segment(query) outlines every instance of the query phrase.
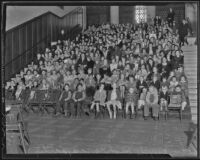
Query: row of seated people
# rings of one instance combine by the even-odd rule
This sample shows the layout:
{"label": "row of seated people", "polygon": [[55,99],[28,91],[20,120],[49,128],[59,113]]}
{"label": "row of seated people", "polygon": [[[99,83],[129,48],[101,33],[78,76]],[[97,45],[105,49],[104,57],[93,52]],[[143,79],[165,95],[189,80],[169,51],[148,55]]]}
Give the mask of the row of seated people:
{"label": "row of seated people", "polygon": [[[95,108],[98,114],[100,114],[100,107],[107,107],[108,112],[111,119],[116,118],[117,110],[124,109],[125,113],[129,115],[129,108],[130,106],[132,116],[135,112],[135,110],[139,109],[143,106],[144,110],[144,114],[145,120],[149,113],[149,108],[153,108],[153,116],[158,118],[158,112],[161,110],[167,111],[167,108],[170,103],[170,95],[173,100],[171,100],[171,104],[176,105],[180,105],[183,111],[187,104],[187,95],[186,90],[183,90],[181,84],[182,83],[185,83],[185,76],[181,76],[182,80],[180,83],[168,85],[166,79],[163,82],[159,91],[154,83],[146,83],[142,75],[135,85],[134,83],[134,78],[130,75],[128,83],[117,83],[113,82],[112,85],[102,81],[99,83],[97,88],[94,88],[94,86],[85,86],[82,78],[78,83],[75,90],[71,90],[70,84],[65,84],[63,91],[56,89],[50,88],[50,85],[43,79],[43,85],[45,86],[30,89],[26,88],[26,90],[23,85],[18,85],[17,91],[15,93],[15,99],[20,100],[28,99],[25,102],[27,107],[32,103],[43,103],[54,102],[55,106],[55,113],[65,113],[65,116],[80,116],[77,114],[85,113],[89,116],[90,111]],[[174,76],[171,82],[175,82],[176,77]],[[57,91],[56,94],[49,95],[54,92],[50,91]],[[8,89],[7,91],[7,98],[9,95]],[[156,76],[152,79],[156,80]],[[113,116],[112,111],[115,111]]]}

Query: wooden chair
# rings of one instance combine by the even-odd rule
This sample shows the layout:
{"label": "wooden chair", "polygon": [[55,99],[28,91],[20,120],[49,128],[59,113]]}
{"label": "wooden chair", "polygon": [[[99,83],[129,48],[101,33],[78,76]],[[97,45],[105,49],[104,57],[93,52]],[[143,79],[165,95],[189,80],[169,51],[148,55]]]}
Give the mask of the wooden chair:
{"label": "wooden chair", "polygon": [[[42,103],[45,99],[45,95],[46,91],[44,90],[33,90],[33,92],[35,92],[33,96],[33,97],[29,97],[28,104],[29,109],[33,111],[35,113],[36,113],[34,108],[37,108],[38,110],[37,114],[38,113],[41,111],[43,111],[42,104]],[[30,93],[30,96],[31,96],[32,93]]]}
{"label": "wooden chair", "polygon": [[122,106],[122,109],[118,109],[117,107],[117,117],[121,116],[122,119],[125,119],[126,118],[125,107],[125,101],[123,98],[121,102]]}
{"label": "wooden chair", "polygon": [[163,115],[164,113],[165,120],[167,120],[168,108],[169,107],[162,105],[161,107],[161,103],[160,105],[160,108],[162,107],[162,109],[163,110],[159,109],[158,116],[159,121],[162,113]]}
{"label": "wooden chair", "polygon": [[181,101],[178,99],[180,99],[179,95],[170,95],[170,102],[168,106],[167,105],[167,109],[166,120],[167,120],[169,112],[172,111],[177,111],[179,114],[179,118],[181,122],[182,120],[182,108]]}
{"label": "wooden chair", "polygon": [[49,111],[49,107],[53,109],[53,113],[55,113],[55,108],[56,110],[55,106],[58,105],[60,94],[61,96],[61,92],[60,90],[54,89],[55,90],[50,90],[44,94],[48,94],[47,95],[45,99],[42,103],[43,111],[45,111],[43,110],[47,111],[48,115],[50,113]]}

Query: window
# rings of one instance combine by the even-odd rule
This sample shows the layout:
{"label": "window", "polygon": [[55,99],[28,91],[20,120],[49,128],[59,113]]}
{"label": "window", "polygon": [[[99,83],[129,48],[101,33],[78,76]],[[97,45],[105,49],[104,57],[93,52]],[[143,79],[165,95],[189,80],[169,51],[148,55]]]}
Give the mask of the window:
{"label": "window", "polygon": [[144,6],[136,6],[135,9],[135,18],[137,23],[144,22],[148,21],[147,20],[147,14],[146,7]]}

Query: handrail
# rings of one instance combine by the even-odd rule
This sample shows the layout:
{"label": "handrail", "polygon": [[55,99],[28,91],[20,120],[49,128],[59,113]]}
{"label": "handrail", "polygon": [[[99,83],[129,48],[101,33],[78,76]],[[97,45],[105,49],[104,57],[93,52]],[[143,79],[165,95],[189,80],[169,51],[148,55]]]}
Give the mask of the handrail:
{"label": "handrail", "polygon": [[76,8],[68,13],[65,14],[61,17],[60,17],[54,13],[50,11],[46,11],[48,12],[42,14],[27,21],[12,28],[6,31],[6,33],[10,32],[16,29],[20,28],[26,24],[30,23],[36,20],[37,19],[38,19],[49,14],[53,15],[60,19],[62,19],[66,16],[71,14],[77,10],[81,8],[82,7],[77,7],[79,8]]}

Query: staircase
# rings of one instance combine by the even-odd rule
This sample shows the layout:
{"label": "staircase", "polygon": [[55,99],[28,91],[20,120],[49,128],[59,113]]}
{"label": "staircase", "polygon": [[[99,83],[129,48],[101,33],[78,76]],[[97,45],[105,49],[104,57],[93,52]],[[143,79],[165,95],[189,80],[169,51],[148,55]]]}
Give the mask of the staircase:
{"label": "staircase", "polygon": [[196,125],[197,123],[197,45],[191,45],[187,46],[183,46],[182,48],[184,55],[184,62],[185,72],[188,79],[189,96],[190,106],[192,116],[192,120]]}

